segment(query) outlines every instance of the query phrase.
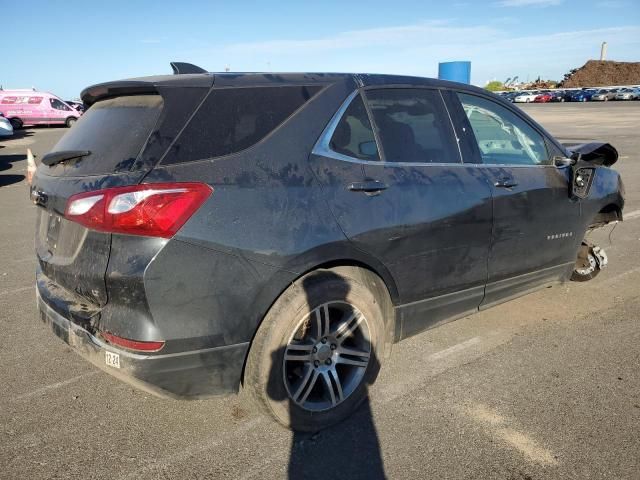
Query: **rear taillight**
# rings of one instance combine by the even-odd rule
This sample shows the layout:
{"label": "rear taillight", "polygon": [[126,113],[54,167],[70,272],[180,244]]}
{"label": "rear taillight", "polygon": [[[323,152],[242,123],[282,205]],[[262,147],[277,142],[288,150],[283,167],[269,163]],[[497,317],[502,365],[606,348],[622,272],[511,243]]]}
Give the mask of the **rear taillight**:
{"label": "rear taillight", "polygon": [[128,339],[106,332],[101,332],[101,336],[109,343],[113,345],[122,347],[127,349],[145,352],[156,352],[162,349],[165,343],[162,341],[140,341]]}
{"label": "rear taillight", "polygon": [[81,224],[90,229],[107,232],[167,238],[171,238],[206,200],[213,191],[211,187],[202,183],[157,183],[123,187],[118,187],[76,194],[69,198],[65,211],[65,219]]}

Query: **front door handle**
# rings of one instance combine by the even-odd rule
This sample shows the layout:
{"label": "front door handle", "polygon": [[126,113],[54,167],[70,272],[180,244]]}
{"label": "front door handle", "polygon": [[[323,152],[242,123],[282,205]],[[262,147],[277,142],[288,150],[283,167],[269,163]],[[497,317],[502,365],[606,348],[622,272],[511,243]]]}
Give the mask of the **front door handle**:
{"label": "front door handle", "polygon": [[373,193],[377,193],[382,191],[388,188],[388,186],[382,182],[378,181],[368,181],[364,182],[354,182],[348,185],[348,190],[358,192]]}
{"label": "front door handle", "polygon": [[494,186],[500,188],[511,188],[516,186],[519,184],[512,178],[506,177],[499,180],[494,183]]}

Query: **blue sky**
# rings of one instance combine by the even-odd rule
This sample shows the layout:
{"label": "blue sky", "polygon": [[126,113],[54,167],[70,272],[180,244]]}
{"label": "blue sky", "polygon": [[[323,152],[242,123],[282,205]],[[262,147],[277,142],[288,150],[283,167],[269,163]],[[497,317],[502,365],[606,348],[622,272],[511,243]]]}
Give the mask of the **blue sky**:
{"label": "blue sky", "polygon": [[571,68],[581,66],[587,59],[598,58],[601,41],[608,41],[608,60],[640,61],[640,0],[577,0],[395,1],[367,2],[323,0],[316,2],[273,0],[268,2],[131,0],[125,1],[0,0],[5,48],[0,66],[0,83],[5,89],[36,87],[68,98],[77,97],[83,87],[103,81],[170,72],[169,62],[173,60],[192,62],[214,72],[229,66],[233,71],[342,71],[437,76],[438,61],[470,60],[472,64],[472,83],[482,85],[493,79],[501,80],[517,75],[523,80],[538,77],[558,79]]}

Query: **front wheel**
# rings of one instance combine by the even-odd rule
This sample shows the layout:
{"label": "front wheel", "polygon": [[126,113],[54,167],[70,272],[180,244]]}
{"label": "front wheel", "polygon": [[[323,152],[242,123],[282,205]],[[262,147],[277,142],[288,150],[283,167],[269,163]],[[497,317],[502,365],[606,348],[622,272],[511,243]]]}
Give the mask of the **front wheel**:
{"label": "front wheel", "polygon": [[249,354],[245,375],[245,385],[263,408],[278,421],[293,430],[306,431],[319,431],[348,417],[367,397],[369,385],[375,381],[380,367],[379,361],[385,341],[385,301],[373,293],[365,274],[353,276],[332,270],[318,270],[307,275],[290,286],[270,309],[257,333]]}
{"label": "front wheel", "polygon": [[583,243],[579,251],[575,266],[570,279],[577,282],[583,282],[591,280],[597,276],[601,270],[608,263],[606,253],[599,247]]}
{"label": "front wheel", "polygon": [[77,119],[76,117],[68,117],[65,123],[66,127],[70,128],[76,123]]}

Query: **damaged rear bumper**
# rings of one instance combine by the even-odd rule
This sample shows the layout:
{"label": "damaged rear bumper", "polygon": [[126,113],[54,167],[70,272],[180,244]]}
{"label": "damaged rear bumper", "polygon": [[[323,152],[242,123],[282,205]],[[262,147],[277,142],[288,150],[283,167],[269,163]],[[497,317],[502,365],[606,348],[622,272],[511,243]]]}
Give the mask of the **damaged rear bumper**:
{"label": "damaged rear bumper", "polygon": [[[61,315],[48,305],[36,289],[37,301],[41,320],[50,326],[53,332],[68,344],[72,349],[94,365],[117,378],[155,395],[162,397],[191,399],[238,392],[244,360],[250,343],[245,343],[185,352],[148,355],[131,352],[113,347],[80,326]],[[107,365],[106,359],[107,351],[118,356],[119,368]]]}

